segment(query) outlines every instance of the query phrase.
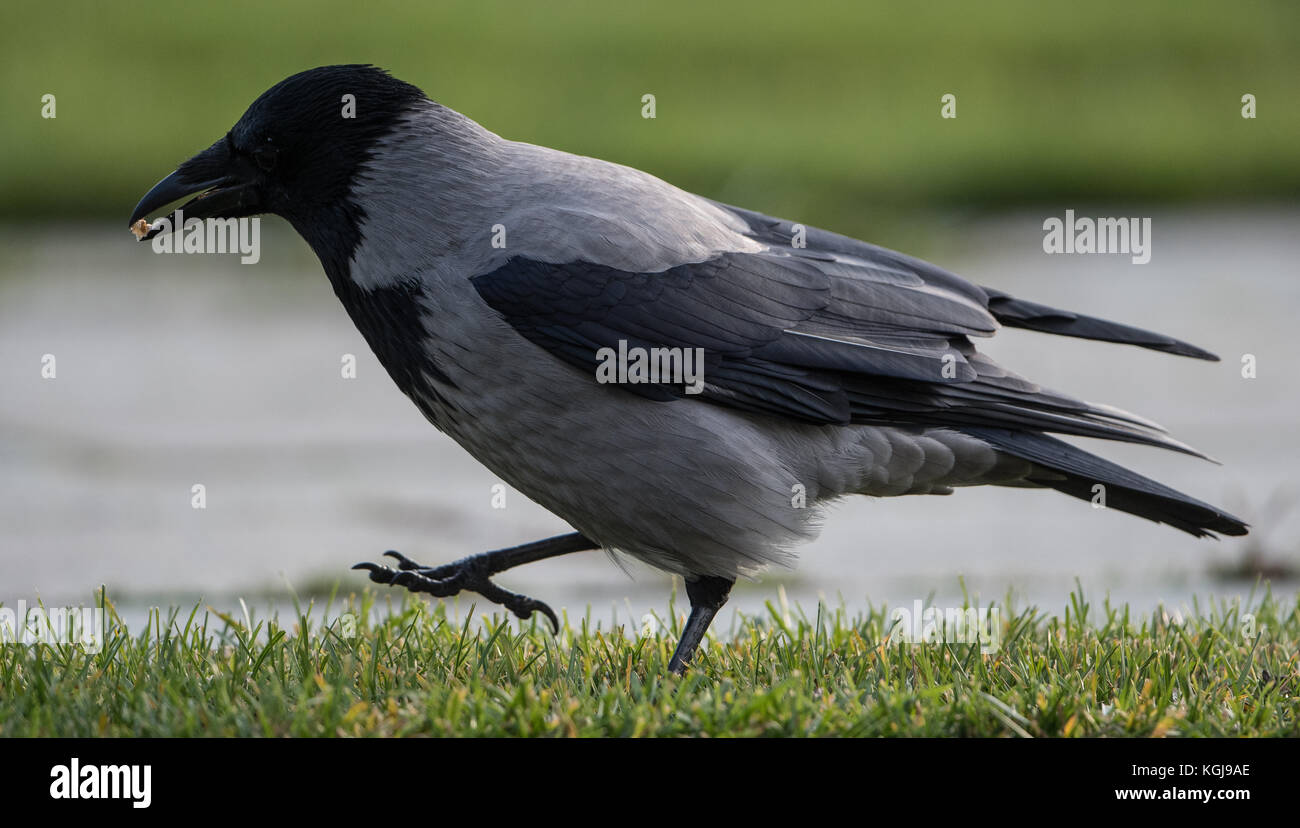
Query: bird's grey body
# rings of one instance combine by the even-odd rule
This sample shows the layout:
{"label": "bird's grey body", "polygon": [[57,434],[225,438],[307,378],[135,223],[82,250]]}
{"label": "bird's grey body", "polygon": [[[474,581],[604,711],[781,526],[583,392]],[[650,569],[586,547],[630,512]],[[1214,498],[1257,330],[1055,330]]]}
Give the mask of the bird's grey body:
{"label": "bird's grey body", "polygon": [[[946,493],[951,487],[1013,480],[1031,464],[999,456],[986,442],[946,429],[814,425],[780,420],[687,398],[658,406],[613,385],[601,385],[520,336],[478,293],[469,278],[496,270],[515,255],[557,264],[582,260],[641,274],[713,258],[720,252],[758,253],[768,247],[744,235],[745,222],[716,205],[628,167],[501,138],[447,109],[429,103],[414,114],[376,150],[384,166],[399,164],[430,202],[410,205],[380,176],[361,172],[353,192],[369,209],[352,273],[371,292],[416,283],[428,357],[451,382],[429,378],[437,397],[413,390],[432,421],[502,479],[610,550],[622,552],[681,575],[744,576],[772,562],[789,563],[791,547],[816,535],[821,504],[847,494],[889,495]],[[504,228],[504,246],[493,247],[494,227]],[[442,237],[442,243],[405,243]]]}
{"label": "bird's grey body", "polygon": [[[326,67],[292,76],[259,98],[225,139],[184,164],[141,200],[131,222],[183,195],[205,191],[184,207],[187,215],[283,214],[315,249],[340,299],[390,375],[428,419],[509,484],[569,522],[579,533],[437,567],[422,567],[398,555],[400,571],[367,563],[372,579],[438,595],[474,588],[523,616],[546,605],[499,589],[487,576],[523,562],[598,546],[686,576],[693,612],[671,667],[681,670],[736,577],[791,560],[794,546],[816,535],[824,504],[847,495],[945,494],[968,485],[1047,486],[1087,501],[1102,487],[1110,506],[1200,535],[1247,531],[1233,516],[1049,436],[1054,433],[1136,442],[1195,453],[1143,418],[1043,389],[991,362],[972,343],[1006,325],[1211,359],[1213,355],[1171,337],[1028,302],[973,284],[928,263],[853,239],[710,201],[628,167],[504,139],[371,67]],[[602,384],[596,368],[599,353],[628,345],[696,350],[703,356],[703,383]],[[340,94],[355,92],[362,115],[350,123],[335,114]]]}

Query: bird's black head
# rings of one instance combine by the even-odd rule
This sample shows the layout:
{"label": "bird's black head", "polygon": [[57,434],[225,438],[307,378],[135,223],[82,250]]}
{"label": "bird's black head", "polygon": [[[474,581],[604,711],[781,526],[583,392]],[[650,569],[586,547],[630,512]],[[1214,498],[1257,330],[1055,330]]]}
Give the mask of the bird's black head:
{"label": "bird's black head", "polygon": [[[371,154],[377,140],[385,136],[414,105],[426,98],[418,88],[393,78],[383,70],[367,65],[336,65],[307,70],[283,80],[258,97],[229,132],[204,151],[186,161],[145,195],[131,214],[131,227],[159,208],[189,196],[196,196],[181,206],[185,218],[238,218],[264,213],[276,214],[288,219],[317,251],[343,240],[315,238],[323,234],[344,234],[360,220],[359,209],[345,198],[354,175]],[[159,232],[155,227],[146,238]]]}

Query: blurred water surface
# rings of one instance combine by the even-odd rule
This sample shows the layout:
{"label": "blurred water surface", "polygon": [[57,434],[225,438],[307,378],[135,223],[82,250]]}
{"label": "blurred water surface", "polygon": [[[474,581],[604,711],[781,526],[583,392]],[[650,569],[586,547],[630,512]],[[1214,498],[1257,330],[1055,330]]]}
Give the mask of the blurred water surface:
{"label": "blurred water surface", "polygon": [[[511,490],[503,510],[491,507],[495,477],[427,423],[391,383],[340,307],[313,258],[285,225],[271,221],[263,228],[261,264],[241,267],[236,256],[159,256],[115,226],[0,227],[0,601],[85,602],[101,582],[137,617],[147,605],[205,601],[228,610],[241,594],[281,606],[287,591],[340,580],[346,593],[365,582],[347,567],[392,547],[428,564],[568,531],[561,521]],[[1194,595],[1229,599],[1250,593],[1252,583],[1215,578],[1214,567],[1237,562],[1254,543],[1269,560],[1300,564],[1299,394],[1293,325],[1300,306],[1300,212],[1291,207],[1206,211],[1128,210],[1116,214],[1154,216],[1154,256],[1142,267],[1121,256],[1048,256],[1042,252],[1042,212],[938,222],[942,246],[918,252],[973,280],[1037,301],[1154,328],[1214,350],[1225,359],[1212,364],[1120,347],[1009,330],[981,346],[1009,367],[1045,385],[1141,413],[1224,463],[1220,466],[1154,449],[1106,444],[1105,455],[1239,514],[1256,526],[1250,538],[1206,541],[1050,492],[981,488],[946,497],[846,500],[831,512],[820,540],[803,548],[798,569],[737,586],[733,607],[755,612],[781,587],[810,612],[820,598],[850,607],[958,601],[963,586],[984,600],[1013,596],[1057,612],[1078,580],[1091,598],[1181,606]],[[622,570],[594,551],[525,567],[499,578],[505,586],[602,619],[666,609],[671,578],[635,564]],[[1241,355],[1254,354],[1259,377],[1242,379]],[[340,376],[344,354],[356,354],[357,378]],[[191,508],[193,485],[206,486],[206,509]],[[45,354],[55,356],[56,378],[41,377]],[[1295,583],[1282,580],[1273,591],[1294,593]]]}

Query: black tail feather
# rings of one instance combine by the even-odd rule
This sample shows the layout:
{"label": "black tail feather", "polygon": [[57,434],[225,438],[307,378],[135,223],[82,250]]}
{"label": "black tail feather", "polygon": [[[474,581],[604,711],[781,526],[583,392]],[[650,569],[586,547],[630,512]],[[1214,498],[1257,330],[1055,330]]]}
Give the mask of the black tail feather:
{"label": "black tail feather", "polygon": [[1248,526],[1235,516],[1060,440],[1040,433],[980,428],[969,428],[961,431],[984,440],[1005,453],[1033,462],[1041,471],[1026,477],[1025,482],[1054,489],[1083,500],[1093,500],[1095,485],[1105,486],[1105,506],[1175,527],[1198,537],[1214,537],[1214,533],[1236,536],[1247,534]]}

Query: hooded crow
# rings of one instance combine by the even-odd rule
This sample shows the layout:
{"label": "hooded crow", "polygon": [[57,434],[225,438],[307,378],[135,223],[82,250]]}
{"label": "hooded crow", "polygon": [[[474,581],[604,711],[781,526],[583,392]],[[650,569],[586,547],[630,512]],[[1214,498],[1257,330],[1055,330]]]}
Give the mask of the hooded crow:
{"label": "hooded crow", "polygon": [[682,672],[737,578],[792,559],[791,547],[816,535],[821,507],[845,495],[947,494],[960,485],[1047,487],[1087,501],[1104,491],[1105,505],[1200,536],[1246,534],[1240,519],[1049,435],[1072,435],[1146,444],[1202,456],[1147,419],[1040,387],[996,364],[972,344],[1004,325],[1065,336],[1121,343],[1206,360],[1218,357],[1172,337],[1019,299],[969,282],[932,264],[857,240],[698,197],[637,169],[504,139],[371,65],[314,68],[279,82],[255,101],[227,134],[158,183],[136,206],[130,225],[183,197],[186,218],[238,218],[267,212],[284,217],[316,252],[339,299],[393,380],[427,418],[502,479],[569,523],[574,533],[428,568],[391,551],[396,567],[359,563],[372,580],[440,597],[472,590],[525,618],[536,610],[557,623],[548,605],[497,586],[491,576],[524,563],[590,548],[625,554],[684,577],[692,609],[669,669]]}

